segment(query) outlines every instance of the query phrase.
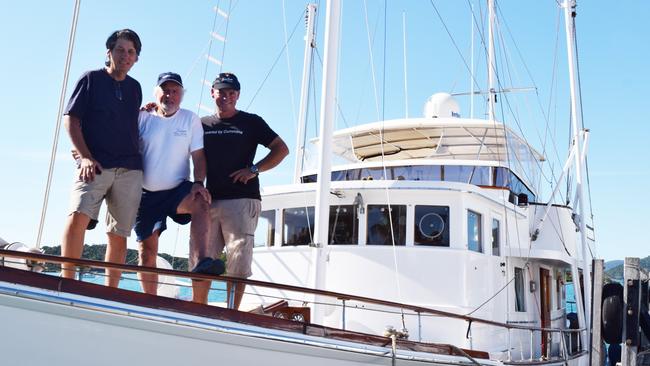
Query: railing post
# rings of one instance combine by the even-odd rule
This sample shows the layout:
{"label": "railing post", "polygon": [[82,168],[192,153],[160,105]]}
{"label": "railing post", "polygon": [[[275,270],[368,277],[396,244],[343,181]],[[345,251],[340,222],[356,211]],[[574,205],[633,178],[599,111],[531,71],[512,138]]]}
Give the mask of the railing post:
{"label": "railing post", "polygon": [[230,289],[227,294],[228,306],[229,309],[234,309],[235,294],[236,290],[237,283],[231,283],[230,285]]}
{"label": "railing post", "polygon": [[533,357],[534,343],[534,330],[531,329],[530,332],[530,353],[529,360],[532,361],[534,356]]}
{"label": "railing post", "polygon": [[604,359],[602,352],[603,348],[601,346],[603,342],[600,323],[596,320],[602,319],[602,293],[603,283],[604,261],[601,259],[594,260],[592,265],[593,271],[593,294],[592,301],[593,305],[592,308],[593,313],[591,318],[594,325],[592,327],[592,336],[591,365],[603,365]]}
{"label": "railing post", "polygon": [[625,366],[628,365],[636,365],[637,361],[636,359],[638,350],[639,340],[639,328],[640,298],[639,294],[640,282],[640,262],[639,258],[626,257],[624,265],[624,307],[625,313],[623,325],[623,334],[624,338],[621,355],[621,364]]}
{"label": "railing post", "polygon": [[418,322],[418,341],[421,342],[422,340],[422,331],[421,316],[421,312],[419,311],[417,312]]}
{"label": "railing post", "polygon": [[344,299],[342,299],[342,330],[346,330],[346,300]]}

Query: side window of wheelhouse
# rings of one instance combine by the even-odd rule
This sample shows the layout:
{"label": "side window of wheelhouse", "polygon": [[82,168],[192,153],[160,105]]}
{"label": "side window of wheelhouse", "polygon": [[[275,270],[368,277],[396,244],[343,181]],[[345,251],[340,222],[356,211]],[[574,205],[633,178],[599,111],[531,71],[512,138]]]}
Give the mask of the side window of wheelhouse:
{"label": "side window of wheelhouse", "polygon": [[522,268],[515,267],[514,270],[515,300],[515,311],[520,312],[526,312],[525,299],[524,273]]}
{"label": "side window of wheelhouse", "polygon": [[338,206],[330,206],[330,211],[328,237],[329,244],[340,245],[345,245],[358,244],[358,219],[356,205],[340,205]]}
{"label": "side window of wheelhouse", "polygon": [[449,247],[450,243],[449,214],[449,206],[433,206],[415,205],[414,235],[414,245],[442,246]]}
{"label": "side window of wheelhouse", "polygon": [[304,207],[288,208],[283,210],[283,246],[300,245],[307,245],[312,241],[314,226],[314,206]]}
{"label": "side window of wheelhouse", "polygon": [[406,205],[400,205],[386,205],[367,205],[367,245],[393,245],[393,240],[395,245],[405,245],[406,227]]}
{"label": "side window of wheelhouse", "polygon": [[274,246],[275,230],[275,216],[276,218],[275,210],[267,210],[261,212],[259,218],[258,223],[255,234],[255,242],[254,247]]}
{"label": "side window of wheelhouse", "polygon": [[500,255],[500,221],[496,219],[493,219],[492,222],[491,242],[492,244],[492,253],[495,257]]}
{"label": "side window of wheelhouse", "polygon": [[481,226],[482,215],[474,211],[468,210],[467,213],[467,226],[468,248],[469,250],[479,252],[483,252],[482,239],[482,224]]}

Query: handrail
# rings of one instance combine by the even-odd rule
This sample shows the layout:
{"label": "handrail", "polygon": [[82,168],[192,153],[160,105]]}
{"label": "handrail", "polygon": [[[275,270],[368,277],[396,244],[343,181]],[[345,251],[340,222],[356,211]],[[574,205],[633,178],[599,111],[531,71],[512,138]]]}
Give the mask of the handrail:
{"label": "handrail", "polygon": [[[558,331],[558,328],[547,328],[516,325],[498,322],[429,308],[418,306],[354,295],[284,284],[280,284],[257,280],[246,279],[234,277],[210,275],[180,271],[159,268],[99,261],[79,258],[73,258],[43,254],[0,249],[0,257],[8,257],[55,263],[71,263],[78,266],[86,266],[96,268],[115,269],[126,271],[155,274],[195,279],[216,280],[226,282],[240,283],[252,286],[257,286],[289,291],[320,295],[347,301],[352,300],[372,304],[409,310],[418,313],[427,313],[439,316],[500,327],[508,329],[513,329],[539,331]],[[563,331],[571,332],[583,330],[565,329]]]}

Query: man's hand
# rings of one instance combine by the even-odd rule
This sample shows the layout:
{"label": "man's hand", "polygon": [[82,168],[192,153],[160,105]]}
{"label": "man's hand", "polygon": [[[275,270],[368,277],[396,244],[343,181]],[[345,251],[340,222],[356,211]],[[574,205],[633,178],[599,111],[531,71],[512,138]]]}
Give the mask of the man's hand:
{"label": "man's hand", "polygon": [[154,102],[149,102],[139,109],[141,110],[139,111],[143,111],[150,112],[157,111],[158,107],[156,103]]}
{"label": "man's hand", "polygon": [[89,158],[80,158],[78,166],[79,172],[79,179],[80,179],[87,183],[92,182],[95,178],[95,174],[101,174],[103,168],[102,168],[101,164],[93,159]]}
{"label": "man's hand", "polygon": [[101,164],[93,159],[89,158],[82,158],[76,149],[72,149],[71,152],[72,157],[77,163],[77,169],[79,169],[79,178],[85,182],[90,182],[94,180],[96,174],[101,174],[102,168]]}
{"label": "man's hand", "polygon": [[233,178],[233,183],[242,182],[240,183],[246,184],[251,179],[252,179],[258,175],[259,174],[252,173],[249,168],[242,168],[230,174],[229,177]]}
{"label": "man's hand", "polygon": [[191,192],[192,197],[196,198],[197,196],[204,200],[209,204],[211,204],[211,196],[209,192],[206,188],[201,185],[197,184],[193,184],[192,188],[190,194]]}

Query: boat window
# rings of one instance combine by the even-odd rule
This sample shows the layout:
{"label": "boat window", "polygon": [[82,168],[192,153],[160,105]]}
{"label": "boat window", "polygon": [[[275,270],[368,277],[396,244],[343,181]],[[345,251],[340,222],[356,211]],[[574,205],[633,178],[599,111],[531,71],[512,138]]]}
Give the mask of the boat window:
{"label": "boat window", "polygon": [[520,312],[526,312],[525,299],[524,274],[523,269],[516,267],[514,269],[515,279],[514,277],[515,293],[515,311]]}
{"label": "boat window", "polygon": [[[331,172],[331,181],[377,180],[387,180],[430,181],[443,181],[467,183],[482,186],[489,186],[509,189],[511,193],[509,200],[512,204],[517,204],[517,196],[523,193],[528,195],[528,202],[536,202],[536,197],[528,187],[513,173],[507,168],[501,167],[446,165],[442,166],[434,165],[410,165],[406,166],[400,166],[386,167],[385,172],[383,167],[374,167],[339,170]],[[301,183],[312,183],[317,182],[317,174],[302,176]]]}
{"label": "boat window", "polygon": [[344,244],[358,244],[358,223],[357,210],[355,205],[342,205],[338,206],[330,206],[329,231],[329,244],[337,245]]}
{"label": "boat window", "polygon": [[[331,174],[331,181],[345,181],[360,180],[360,177],[359,177],[361,169],[348,169],[350,170],[333,171]],[[313,176],[314,182],[316,181],[316,176]]]}
{"label": "boat window", "polygon": [[556,274],[556,307],[559,311],[560,310],[565,308],[565,292],[564,279],[564,275],[562,271],[557,271]]}
{"label": "boat window", "polygon": [[449,232],[449,206],[433,206],[415,205],[414,237],[414,245],[443,246],[450,247]]}
{"label": "boat window", "polygon": [[442,166],[401,166],[399,167],[393,167],[394,180],[398,180],[428,181],[438,181],[442,180]]}
{"label": "boat window", "polygon": [[491,239],[492,245],[492,254],[496,256],[500,256],[500,221],[496,219],[492,219],[492,235]]}
{"label": "boat window", "polygon": [[263,211],[260,214],[257,227],[255,233],[255,247],[272,246],[274,245],[275,229],[275,210],[269,210]]}
{"label": "boat window", "polygon": [[374,167],[370,168],[364,168],[360,169],[360,180],[392,180],[392,168],[387,167],[384,172],[384,167]]}
{"label": "boat window", "polygon": [[443,181],[459,182],[486,186],[490,185],[490,168],[483,166],[443,166]]}
{"label": "boat window", "polygon": [[307,245],[312,242],[314,226],[314,206],[302,207],[283,209],[283,246],[294,245]]}
{"label": "boat window", "polygon": [[395,245],[405,245],[406,221],[406,205],[391,205],[389,210],[389,205],[367,205],[367,245],[393,245],[393,241],[390,236],[393,235]]}
{"label": "boat window", "polygon": [[529,202],[536,202],[536,196],[528,188],[515,174],[511,172],[506,168],[496,167],[498,168],[493,168],[493,180],[492,185],[497,187],[508,188],[512,193],[510,200],[511,203],[517,203],[517,195],[523,193],[527,195]]}
{"label": "boat window", "polygon": [[467,210],[467,226],[468,248],[469,250],[479,252],[483,252],[482,239],[482,235],[481,214],[470,210]]}

